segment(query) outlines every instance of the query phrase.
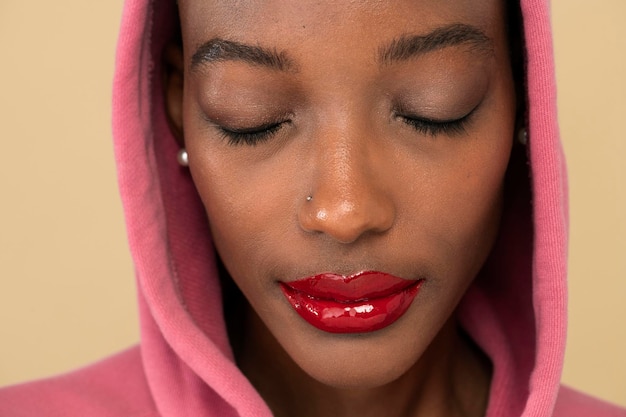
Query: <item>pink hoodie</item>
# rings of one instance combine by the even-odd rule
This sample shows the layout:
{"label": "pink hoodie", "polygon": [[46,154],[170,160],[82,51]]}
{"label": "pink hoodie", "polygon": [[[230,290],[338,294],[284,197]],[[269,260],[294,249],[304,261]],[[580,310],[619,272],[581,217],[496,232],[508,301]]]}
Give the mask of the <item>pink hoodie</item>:
{"label": "pink hoodie", "polygon": [[[176,164],[176,142],[172,139],[164,117],[160,79],[160,52],[173,27],[174,1],[126,0],[118,49],[114,91],[113,120],[119,184],[125,210],[129,241],[136,268],[141,326],[141,345],[87,368],[54,378],[0,390],[0,417],[38,416],[145,417],[271,416],[270,409],[235,364],[225,329],[219,285],[204,209],[186,172]],[[626,417],[626,411],[560,386],[566,328],[567,189],[564,163],[557,126],[556,97],[548,2],[544,0],[521,0],[526,35],[530,179],[523,178],[504,216],[500,237],[489,261],[459,306],[464,328],[494,363],[487,416]]]}

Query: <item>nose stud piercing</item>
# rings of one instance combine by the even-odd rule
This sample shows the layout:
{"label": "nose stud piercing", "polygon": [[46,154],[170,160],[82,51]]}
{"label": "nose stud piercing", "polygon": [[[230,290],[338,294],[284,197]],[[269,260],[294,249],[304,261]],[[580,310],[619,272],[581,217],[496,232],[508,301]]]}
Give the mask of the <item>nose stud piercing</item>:
{"label": "nose stud piercing", "polygon": [[306,201],[308,202],[312,201],[313,197],[310,195],[306,197]]}
{"label": "nose stud piercing", "polygon": [[185,148],[182,148],[178,151],[177,156],[177,160],[180,166],[186,167],[189,165],[188,154],[188,153]]}

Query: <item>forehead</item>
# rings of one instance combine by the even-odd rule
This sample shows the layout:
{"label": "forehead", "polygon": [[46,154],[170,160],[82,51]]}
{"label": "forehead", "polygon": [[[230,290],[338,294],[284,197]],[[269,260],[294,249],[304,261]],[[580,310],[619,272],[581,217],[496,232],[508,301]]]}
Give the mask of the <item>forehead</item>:
{"label": "forehead", "polygon": [[221,37],[260,44],[296,46],[304,42],[319,41],[320,45],[335,43],[362,45],[374,40],[391,39],[399,34],[408,33],[417,34],[454,23],[463,23],[479,28],[496,41],[500,37],[504,37],[505,16],[503,0],[339,0],[179,0],[183,37],[195,43],[216,37]]}

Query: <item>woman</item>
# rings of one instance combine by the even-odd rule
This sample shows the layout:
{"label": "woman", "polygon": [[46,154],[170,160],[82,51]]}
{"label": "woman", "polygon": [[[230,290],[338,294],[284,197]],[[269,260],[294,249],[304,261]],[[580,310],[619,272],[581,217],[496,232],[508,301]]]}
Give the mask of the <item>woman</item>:
{"label": "woman", "polygon": [[116,83],[116,151],[132,250],[137,265],[142,321],[142,346],[74,375],[5,392],[0,410],[15,410],[20,399],[37,393],[46,413],[93,415],[388,415],[625,415],[621,411],[559,386],[564,336],[565,213],[564,182],[556,129],[549,39],[541,35],[547,26],[545,4],[523,4],[528,75],[519,74],[524,62],[515,9],[493,0],[444,5],[426,2],[329,4],[302,2],[273,5],[180,1],[181,42],[174,4],[133,2],[127,5]]}

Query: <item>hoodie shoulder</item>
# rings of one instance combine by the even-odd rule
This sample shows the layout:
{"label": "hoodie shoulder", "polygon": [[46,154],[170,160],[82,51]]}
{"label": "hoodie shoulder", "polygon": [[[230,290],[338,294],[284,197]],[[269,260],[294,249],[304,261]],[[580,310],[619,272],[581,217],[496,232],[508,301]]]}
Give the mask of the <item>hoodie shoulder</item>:
{"label": "hoodie shoulder", "polygon": [[0,389],[0,417],[38,417],[42,416],[53,417],[85,417],[159,417],[151,397],[143,370],[140,351],[137,346],[88,367],[63,375]]}
{"label": "hoodie shoulder", "polygon": [[591,416],[598,417],[626,417],[626,409],[621,408],[585,394],[571,388],[565,386],[561,386],[553,416],[556,417],[587,417]]}

